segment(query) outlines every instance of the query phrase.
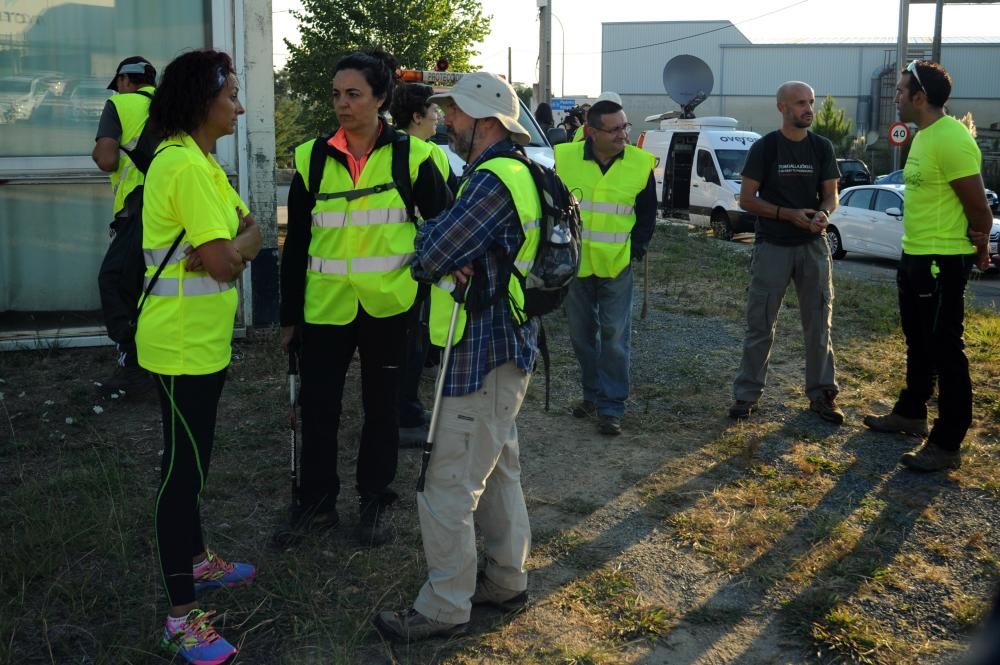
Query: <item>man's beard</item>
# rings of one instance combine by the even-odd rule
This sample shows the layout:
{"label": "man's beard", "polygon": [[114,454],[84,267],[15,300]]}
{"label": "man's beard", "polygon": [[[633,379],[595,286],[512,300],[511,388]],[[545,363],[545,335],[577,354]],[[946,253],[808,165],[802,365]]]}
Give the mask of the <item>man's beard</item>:
{"label": "man's beard", "polygon": [[448,129],[449,143],[453,151],[465,161],[471,149],[473,136],[471,129],[462,136],[454,129]]}

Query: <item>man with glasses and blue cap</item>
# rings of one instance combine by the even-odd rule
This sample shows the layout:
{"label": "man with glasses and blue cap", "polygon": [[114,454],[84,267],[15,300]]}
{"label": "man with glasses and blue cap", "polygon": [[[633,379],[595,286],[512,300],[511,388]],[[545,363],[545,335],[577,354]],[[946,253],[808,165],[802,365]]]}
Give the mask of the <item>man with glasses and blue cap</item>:
{"label": "man with glasses and blue cap", "polygon": [[[895,98],[900,120],[918,126],[903,171],[905,185],[902,251],[897,273],[898,298],[901,323],[907,349],[905,384],[890,414],[865,416],[864,424],[875,431],[928,437],[921,447],[902,456],[901,463],[911,470],[929,472],[958,468],[961,463],[961,444],[972,422],[972,390],[968,360],[963,350],[964,292],[973,264],[984,270],[989,266],[988,237],[992,227],[992,215],[986,200],[981,171],[981,151],[967,127],[944,111],[952,89],[951,75],[939,63],[915,60],[899,73]],[[928,435],[927,403],[937,384],[939,412]]]}
{"label": "man with glasses and blue cap", "polygon": [[[127,222],[131,205],[137,204],[135,191],[144,183],[145,176],[133,163],[130,153],[138,148],[139,140],[147,121],[150,102],[155,91],[156,69],[142,56],[133,56],[124,59],[117,67],[115,75],[106,88],[116,92],[106,103],[100,119],[92,157],[98,168],[109,174],[114,197],[112,227]],[[109,395],[122,393],[129,398],[151,391],[152,385],[147,372],[138,365],[134,340],[118,344],[118,364],[111,378],[103,383],[103,388]]]}
{"label": "man with glasses and blue cap", "polygon": [[630,339],[633,286],[632,261],[642,259],[655,228],[657,201],[654,176],[655,156],[628,144],[630,125],[616,93],[602,93],[602,97],[587,112],[587,137],[584,141],[560,144],[554,148],[557,173],[580,202],[582,229],[581,261],[578,276],[570,285],[565,304],[570,336],[581,370],[582,400],[573,407],[573,415],[582,418],[596,416],[598,432],[612,436],[619,435],[630,386]]}

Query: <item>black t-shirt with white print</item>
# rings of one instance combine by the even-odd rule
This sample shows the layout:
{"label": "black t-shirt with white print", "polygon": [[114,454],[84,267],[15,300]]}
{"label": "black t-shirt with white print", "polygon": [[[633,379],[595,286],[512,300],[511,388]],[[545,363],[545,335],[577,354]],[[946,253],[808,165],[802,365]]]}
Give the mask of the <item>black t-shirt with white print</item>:
{"label": "black t-shirt with white print", "polygon": [[[744,176],[760,182],[759,197],[767,202],[786,208],[806,208],[819,209],[822,199],[820,193],[822,181],[840,178],[832,143],[825,137],[814,135],[797,142],[790,141],[777,129],[774,138],[769,135],[755,142],[750,150],[742,172]],[[821,236],[787,222],[758,216],[756,227],[756,242],[766,241],[784,245],[795,245],[807,243]],[[776,157],[772,164],[764,164],[766,142],[776,140]],[[814,145],[819,148],[818,154],[814,154]]]}

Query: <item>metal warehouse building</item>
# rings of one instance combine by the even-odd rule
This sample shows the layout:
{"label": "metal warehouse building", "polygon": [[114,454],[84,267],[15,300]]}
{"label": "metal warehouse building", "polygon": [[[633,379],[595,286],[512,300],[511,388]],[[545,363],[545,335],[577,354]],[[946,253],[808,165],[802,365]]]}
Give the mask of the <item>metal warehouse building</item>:
{"label": "metal warehouse building", "polygon": [[[697,108],[697,115],[729,115],[740,121],[741,128],[764,132],[778,128],[780,119],[775,108],[774,90],[785,80],[802,80],[814,86],[818,101],[831,94],[854,122],[855,132],[877,131],[884,138],[888,125],[897,118],[893,100],[897,74],[895,42],[754,44],[729,21],[603,23],[602,28],[602,88],[619,92],[631,121],[639,128],[650,128],[655,125],[641,122],[644,117],[678,109],[663,87],[663,68],[670,59],[681,54],[691,54],[707,62],[714,75],[714,89],[710,98]],[[942,44],[941,61],[954,76],[954,88],[948,109],[951,114],[961,116],[971,111],[980,130],[980,141],[985,153],[998,151],[1000,132],[988,130],[991,125],[1000,129],[1000,79],[995,69],[1000,60],[1000,43],[952,41]],[[908,58],[930,58],[931,43],[910,43]],[[998,162],[992,162],[985,173],[991,181],[1000,175],[991,173]]]}

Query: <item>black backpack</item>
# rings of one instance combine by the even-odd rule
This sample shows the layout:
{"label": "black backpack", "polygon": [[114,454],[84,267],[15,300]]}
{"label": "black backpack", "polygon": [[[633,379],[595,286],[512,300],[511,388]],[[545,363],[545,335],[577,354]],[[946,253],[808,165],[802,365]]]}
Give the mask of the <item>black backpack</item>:
{"label": "black backpack", "polygon": [[[183,230],[178,236],[147,286],[143,289],[146,267],[142,246],[143,239],[142,232],[143,185],[138,185],[125,200],[125,214],[118,217],[110,224],[111,243],[102,261],[98,277],[98,283],[103,315],[108,336],[119,344],[129,344],[134,340],[138,318],[145,301],[166,265],[170,261],[184,234]],[[145,176],[154,157],[172,145],[155,152],[158,139],[147,123],[142,132],[135,148],[131,151],[121,148]]]}

